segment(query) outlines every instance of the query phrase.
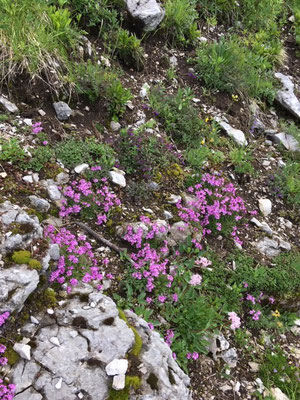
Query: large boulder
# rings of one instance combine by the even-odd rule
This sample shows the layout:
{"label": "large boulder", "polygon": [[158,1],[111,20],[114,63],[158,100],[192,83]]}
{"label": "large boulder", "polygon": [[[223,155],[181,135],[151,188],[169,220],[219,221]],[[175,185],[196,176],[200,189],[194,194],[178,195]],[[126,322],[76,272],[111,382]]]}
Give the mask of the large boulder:
{"label": "large boulder", "polygon": [[161,6],[156,0],[125,0],[127,7],[128,11],[132,18],[142,25],[144,31],[152,31],[156,29],[163,19],[165,14],[165,10]]}
{"label": "large boulder", "polygon": [[[31,350],[31,360],[21,359],[12,369],[12,382],[16,384],[16,398],[21,400],[30,398],[39,400],[40,393],[44,399],[71,400],[77,398],[87,400],[106,400],[113,383],[113,377],[109,376],[106,370],[107,365],[117,364],[128,357],[128,370],[125,374],[132,372],[129,368],[140,368],[141,388],[137,394],[133,389],[130,398],[136,400],[150,399],[155,400],[171,400],[175,399],[190,400],[188,387],[189,379],[179,367],[174,360],[170,349],[157,333],[150,330],[147,323],[131,312],[126,312],[128,322],[120,318],[116,304],[110,298],[95,290],[89,285],[82,284],[74,289],[71,298],[60,302],[60,307],[52,311],[50,315],[42,313],[37,318],[39,325],[27,326],[20,331],[34,344]],[[129,324],[136,328],[142,342],[142,348],[134,367],[129,354],[136,340],[136,334]],[[149,384],[149,378],[154,375],[158,380],[155,388]],[[22,396],[25,392],[27,397]]]}

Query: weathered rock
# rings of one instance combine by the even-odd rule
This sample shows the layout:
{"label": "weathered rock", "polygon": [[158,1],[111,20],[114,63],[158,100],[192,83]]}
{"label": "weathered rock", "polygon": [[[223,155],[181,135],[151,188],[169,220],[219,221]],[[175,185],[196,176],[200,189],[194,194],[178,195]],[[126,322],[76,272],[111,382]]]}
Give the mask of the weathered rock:
{"label": "weathered rock", "polygon": [[282,74],[283,73],[275,73],[275,77],[282,82],[282,89],[277,92],[276,97],[277,102],[283,107],[290,112],[296,117],[300,120],[300,102],[294,93],[294,85],[290,77]]}
{"label": "weathered rock", "polygon": [[30,202],[34,208],[38,211],[42,212],[46,212],[49,210],[50,206],[49,202],[44,199],[38,197],[34,195],[30,196],[29,197]]}
{"label": "weathered rock", "polygon": [[41,181],[44,187],[45,187],[50,198],[53,202],[56,202],[62,199],[62,195],[60,191],[57,186],[52,179],[47,179],[49,180]]}
{"label": "weathered rock", "polygon": [[[152,400],[170,399],[191,400],[190,394],[188,388],[190,380],[188,376],[179,368],[172,356],[172,351],[164,342],[160,337],[158,333],[149,329],[147,322],[140,318],[130,311],[125,311],[126,315],[130,323],[135,327],[142,339],[143,343],[143,347],[139,357],[141,361],[140,370],[142,373],[141,391],[143,394],[137,398],[137,400],[154,399]],[[148,382],[150,374],[152,378],[157,379],[157,390],[153,391]]]}
{"label": "weathered rock", "polygon": [[4,97],[5,96],[0,95],[0,103],[4,108],[7,111],[11,113],[15,113],[19,112],[19,110],[17,106]]}
{"label": "weathered rock", "polygon": [[36,270],[30,269],[25,265],[18,265],[13,267],[0,270],[0,313],[6,311],[12,312],[21,310],[24,304],[29,295],[35,290],[39,282],[39,276]]}
{"label": "weathered rock", "polygon": [[272,208],[272,204],[270,200],[268,199],[259,199],[259,208],[261,212],[265,217],[269,215],[271,212]]}
{"label": "weathered rock", "polygon": [[282,389],[276,388],[271,388],[270,391],[271,395],[273,396],[275,400],[289,400],[289,398],[280,390]]}
{"label": "weathered rock", "polygon": [[[135,337],[132,331],[123,320],[119,319],[119,313],[115,303],[109,298],[98,292],[88,285],[81,285],[74,288],[73,297],[61,303],[61,308],[56,309],[50,317],[46,313],[44,317],[39,316],[40,323],[36,328],[34,339],[35,345],[32,349],[31,361],[20,360],[13,368],[12,376],[14,382],[17,386],[17,397],[26,393],[26,400],[38,392],[43,393],[44,399],[73,400],[80,398],[87,400],[106,400],[111,386],[111,379],[107,375],[105,369],[109,370],[113,365],[113,373],[125,372],[122,364],[122,371],[113,364],[122,362],[127,367],[128,362],[125,358],[135,342]],[[139,318],[135,314],[128,312],[129,323],[135,326],[143,342],[143,346],[139,357],[142,370],[142,381],[141,394],[134,394],[135,400],[154,399],[173,399],[190,400],[188,388],[189,379],[178,366],[174,360],[170,349],[159,336],[159,334],[151,331],[145,321]],[[114,376],[114,387],[119,390],[123,387],[125,375],[119,374]],[[158,390],[153,390],[147,382],[151,373],[158,377]],[[58,340],[53,344],[53,338]]]}
{"label": "weathered rock", "polygon": [[124,174],[125,175],[124,171],[122,171],[116,168],[113,169],[113,170],[109,172],[109,177],[111,178],[112,182],[121,187],[126,187],[126,182],[125,178]]}
{"label": "weathered rock", "polygon": [[300,147],[298,142],[292,135],[284,133],[285,132],[281,132],[273,135],[271,138],[275,143],[279,143],[283,145],[286,149],[294,152],[296,151],[300,151]]}
{"label": "weathered rock", "polygon": [[248,144],[244,134],[242,131],[234,128],[223,119],[219,117],[215,117],[216,122],[220,125],[223,130],[240,146],[245,146]]}
{"label": "weathered rock", "polygon": [[111,121],[110,126],[112,130],[112,131],[116,132],[120,130],[121,128],[121,124],[119,122]]}
{"label": "weathered rock", "polygon": [[36,391],[32,388],[28,388],[28,389],[21,393],[16,395],[14,398],[14,400],[42,400],[43,398],[41,394]]}
{"label": "weathered rock", "polygon": [[54,107],[57,117],[60,121],[64,121],[68,119],[71,115],[72,114],[72,110],[68,105],[67,103],[60,101],[61,102],[57,102],[53,103],[53,107]]}
{"label": "weathered rock", "polygon": [[140,23],[145,31],[152,31],[156,29],[163,19],[165,14],[165,10],[158,4],[156,0],[125,0],[129,14],[136,20]]}
{"label": "weathered rock", "polygon": [[[43,230],[36,216],[29,216],[21,207],[11,204],[8,200],[0,205],[0,227],[2,225],[0,233],[0,253],[6,254],[7,252],[11,252],[18,249],[24,249],[31,244],[34,240],[42,238],[43,234]],[[12,234],[10,231],[18,225],[20,233]]]}
{"label": "weathered rock", "polygon": [[235,349],[234,348],[230,348],[230,345],[223,335],[219,334],[221,335],[215,335],[208,339],[207,339],[209,343],[208,349],[212,354],[214,360],[217,360],[218,358],[222,358],[226,364],[227,364],[232,368],[236,367],[236,366],[238,359],[237,353]]}
{"label": "weathered rock", "polygon": [[282,250],[289,251],[291,250],[291,247],[289,243],[283,240],[277,236],[274,236],[272,240],[271,238],[265,237],[255,244],[256,248],[263,254],[271,258],[277,256],[281,253]]}
{"label": "weathered rock", "polygon": [[260,365],[258,363],[254,362],[248,362],[249,368],[250,366],[250,371],[254,373],[257,373],[259,371]]}
{"label": "weathered rock", "polygon": [[60,185],[68,183],[70,179],[69,174],[65,173],[66,172],[63,172],[59,173],[56,177],[56,182]]}
{"label": "weathered rock", "polygon": [[59,245],[57,244],[51,244],[49,252],[50,258],[55,261],[58,261],[60,257],[60,252]]}

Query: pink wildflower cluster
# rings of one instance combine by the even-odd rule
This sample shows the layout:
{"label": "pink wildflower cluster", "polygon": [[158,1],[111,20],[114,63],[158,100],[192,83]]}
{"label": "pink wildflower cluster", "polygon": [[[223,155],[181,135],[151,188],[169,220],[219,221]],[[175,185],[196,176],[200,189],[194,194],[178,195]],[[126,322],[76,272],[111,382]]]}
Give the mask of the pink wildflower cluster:
{"label": "pink wildflower cluster", "polygon": [[[50,280],[52,282],[57,282],[61,284],[67,284],[66,291],[71,292],[72,287],[78,285],[78,279],[75,277],[81,277],[82,282],[87,283],[91,281],[101,282],[103,278],[98,266],[97,267],[98,262],[93,253],[91,244],[86,239],[85,235],[74,236],[69,230],[62,228],[57,233],[51,224],[44,229],[45,237],[50,238],[51,242],[59,245],[61,250],[61,256],[57,264],[56,270],[51,273]],[[99,283],[98,287],[99,291],[102,287]],[[107,265],[106,259],[103,264]]]}
{"label": "pink wildflower cluster", "polygon": [[0,315],[0,327],[5,323],[8,318],[9,318],[10,314],[7,310],[6,312],[5,312],[1,314]]}
{"label": "pink wildflower cluster", "polygon": [[191,353],[187,353],[186,357],[188,358],[186,359],[190,359],[197,360],[199,357],[199,353],[195,352]]}
{"label": "pink wildflower cluster", "polygon": [[195,261],[195,264],[205,268],[213,263],[205,257],[201,257],[199,258]]}
{"label": "pink wildflower cluster", "polygon": [[[2,357],[2,355],[0,358],[0,366],[2,366],[6,365],[8,361],[6,357]],[[6,350],[6,346],[5,346],[2,344],[0,344],[0,354],[1,356]]]}
{"label": "pink wildflower cluster", "polygon": [[261,312],[259,309],[258,311],[254,310],[250,310],[249,313],[251,316],[252,314],[252,319],[256,321],[258,321],[260,318]]}
{"label": "pink wildflower cluster", "polygon": [[173,330],[167,330],[166,334],[164,339],[165,339],[166,344],[170,347],[171,347],[174,336],[174,334]]}
{"label": "pink wildflower cluster", "polygon": [[[222,225],[221,220],[225,217],[231,217],[237,222],[241,220],[243,215],[247,212],[243,199],[236,194],[236,189],[232,183],[225,183],[224,178],[213,175],[207,173],[202,176],[201,182],[193,187],[191,187],[187,190],[193,195],[183,205],[181,199],[177,204],[178,214],[183,221],[193,223],[200,223],[203,229],[203,234],[204,236],[211,233],[212,222],[218,231],[222,231]],[[237,226],[233,226],[232,233],[231,233],[234,239],[237,243],[242,244],[242,242],[238,236]]]}
{"label": "pink wildflower cluster", "polygon": [[234,330],[239,328],[241,324],[241,321],[237,314],[234,312],[229,312],[228,314],[228,318],[231,322],[231,324],[230,328]]}
{"label": "pink wildflower cluster", "polygon": [[43,129],[42,125],[41,127],[42,123],[41,122],[37,122],[33,124],[32,127],[32,133],[36,134],[42,131]]}
{"label": "pink wildflower cluster", "polygon": [[[119,206],[121,203],[115,194],[111,192],[107,183],[107,178],[101,178],[102,185],[97,188],[92,187],[94,183],[98,183],[98,179],[94,179],[93,183],[82,179],[74,181],[68,186],[66,188],[64,193],[65,199],[62,200],[62,206],[60,212],[60,217],[65,217],[73,214],[77,214],[88,209],[94,210],[97,215],[97,224],[101,225],[107,221],[107,216],[110,210],[115,206]],[[93,169],[101,167],[92,167]]]}
{"label": "pink wildflower cluster", "polygon": [[4,383],[2,379],[0,379],[0,400],[12,400],[14,397],[16,386],[12,384],[6,385]]}
{"label": "pink wildflower cluster", "polygon": [[193,274],[190,279],[189,284],[192,286],[196,286],[201,284],[202,280],[202,279],[201,275],[197,274]]}

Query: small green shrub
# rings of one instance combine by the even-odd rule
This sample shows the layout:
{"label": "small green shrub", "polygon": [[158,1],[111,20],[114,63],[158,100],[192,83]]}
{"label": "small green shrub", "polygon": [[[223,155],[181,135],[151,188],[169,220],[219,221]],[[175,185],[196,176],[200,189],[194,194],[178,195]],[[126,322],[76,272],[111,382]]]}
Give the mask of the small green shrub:
{"label": "small green shrub", "polygon": [[167,38],[172,44],[181,45],[185,45],[193,43],[199,34],[196,21],[198,15],[195,8],[195,4],[193,0],[166,0],[164,5],[166,13],[164,19],[162,23],[162,29],[164,29],[166,33]]}
{"label": "small green shrub", "polygon": [[25,162],[27,163],[23,163],[23,168],[36,171],[38,172],[42,170],[47,162],[48,162],[54,157],[54,153],[53,149],[47,146],[39,146],[33,151],[32,156],[33,157]]}
{"label": "small green shrub", "polygon": [[229,153],[229,158],[231,162],[234,167],[235,172],[239,174],[253,174],[254,172],[254,168],[252,164],[253,159],[252,152],[248,148],[240,147],[239,148],[235,147]]}
{"label": "small green shrub", "polygon": [[13,163],[19,163],[23,161],[26,157],[26,153],[25,152],[21,147],[17,139],[13,138],[9,140],[0,139],[0,161],[5,161]]}
{"label": "small green shrub", "polygon": [[286,165],[275,177],[274,182],[274,187],[279,186],[281,192],[286,198],[289,203],[294,205],[298,207],[300,206],[300,163],[298,162],[289,161]]}
{"label": "small green shrub", "polygon": [[162,122],[167,133],[171,135],[173,139],[181,145],[190,143],[200,138],[203,131],[208,131],[204,121],[199,118],[197,109],[192,104],[192,99],[194,96],[193,92],[188,88],[183,89],[179,88],[177,92],[172,95],[167,94],[164,89],[165,88],[157,87],[151,90],[149,98],[150,102],[150,105],[154,112]]}
{"label": "small green shrub", "polygon": [[137,70],[141,70],[143,66],[144,60],[144,55],[143,50],[141,46],[141,40],[138,39],[135,34],[132,34],[128,31],[119,27],[117,34],[116,42],[115,47],[115,53],[126,65],[135,67]]}
{"label": "small green shrub", "polygon": [[149,132],[147,129],[154,127],[155,123],[155,120],[151,120],[137,130],[129,129],[125,129],[121,130],[119,139],[116,144],[116,149],[118,153],[121,166],[123,167],[128,174],[138,174],[144,178],[147,179],[154,175],[157,171],[168,167],[173,162],[178,161],[177,154],[172,144],[162,137],[158,137],[153,130]]}
{"label": "small green shrub", "polygon": [[55,152],[57,159],[61,160],[64,165],[69,168],[73,168],[77,165],[83,163],[87,163],[91,166],[96,165],[100,165],[104,173],[108,170],[113,166],[115,161],[113,149],[110,146],[103,143],[98,143],[94,138],[82,140],[74,139],[66,140],[55,147]]}
{"label": "small green shrub", "polygon": [[87,63],[82,62],[75,65],[71,79],[75,84],[78,93],[87,95],[90,101],[95,101],[98,99],[103,98],[106,100],[108,109],[112,117],[116,116],[120,116],[125,112],[126,106],[126,102],[130,100],[132,96],[129,90],[124,88],[116,73],[106,70],[97,64],[92,63],[89,59]]}
{"label": "small green shrub", "polygon": [[231,94],[239,92],[248,97],[260,98],[264,98],[271,102],[273,101],[275,95],[274,84],[274,79],[272,75],[272,64],[263,56],[254,52],[244,45],[240,44],[237,38],[232,37],[228,40],[223,38],[218,42],[206,43],[201,45],[196,52],[195,64],[198,77],[202,79],[208,88],[226,91]]}

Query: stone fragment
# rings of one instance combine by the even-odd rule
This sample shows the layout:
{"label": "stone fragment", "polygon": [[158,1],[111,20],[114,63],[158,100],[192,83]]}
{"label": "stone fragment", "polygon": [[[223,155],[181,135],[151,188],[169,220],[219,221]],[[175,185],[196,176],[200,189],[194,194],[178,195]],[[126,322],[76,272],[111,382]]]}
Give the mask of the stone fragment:
{"label": "stone fragment", "polygon": [[300,147],[298,141],[292,135],[284,133],[285,132],[279,132],[281,133],[277,133],[270,138],[276,143],[279,143],[283,145],[286,149],[294,152],[299,151],[300,151]]}
{"label": "stone fragment", "polygon": [[116,184],[121,187],[126,187],[126,182],[125,178],[124,174],[125,175],[124,171],[122,171],[116,168],[113,169],[113,170],[109,172],[109,177],[111,178],[112,182]]}
{"label": "stone fragment", "polygon": [[68,105],[67,103],[61,101],[59,102],[52,103],[55,110],[58,120],[63,121],[67,120],[71,115],[72,114],[72,110]]}
{"label": "stone fragment", "polygon": [[133,19],[137,20],[138,23],[142,25],[144,31],[148,32],[156,29],[163,19],[165,14],[165,10],[161,6],[156,0],[125,0],[127,7],[129,13]]}
{"label": "stone fragment", "polygon": [[259,371],[260,365],[258,363],[254,362],[248,362],[249,368],[250,366],[250,371],[254,373],[257,373]]}
{"label": "stone fragment", "polygon": [[299,119],[300,119],[300,102],[294,93],[294,85],[290,77],[282,74],[283,73],[275,73],[275,77],[280,81],[282,85],[282,89],[279,90],[276,95],[276,99],[278,103],[292,114]]}
{"label": "stone fragment", "polygon": [[31,205],[38,211],[47,213],[46,212],[49,210],[50,206],[49,202],[44,199],[38,197],[34,195],[30,196],[29,197],[29,198]]}
{"label": "stone fragment", "polygon": [[59,245],[55,243],[53,244],[51,244],[49,252],[50,258],[55,261],[58,261],[60,257],[60,252]]}
{"label": "stone fragment", "polygon": [[27,183],[33,183],[33,179],[32,175],[25,175],[27,176],[23,176],[22,179]]}
{"label": "stone fragment", "polygon": [[11,113],[18,113],[19,111],[18,107],[13,103],[11,102],[7,99],[4,96],[0,95],[0,103],[4,108],[7,111]]}
{"label": "stone fragment", "polygon": [[268,199],[259,199],[259,208],[263,216],[268,216],[271,212],[272,208],[272,204],[270,200]]}
{"label": "stone fragment", "polygon": [[43,398],[41,394],[36,391],[32,388],[31,387],[26,390],[25,391],[18,394],[14,397],[14,400],[42,400]]}
{"label": "stone fragment", "polygon": [[271,388],[270,391],[271,395],[273,396],[275,400],[289,400],[289,398],[280,390],[282,389],[276,388]]}
{"label": "stone fragment", "polygon": [[113,378],[112,388],[116,390],[120,390],[124,389],[125,385],[125,374],[120,374],[122,375],[115,375]]}
{"label": "stone fragment", "polygon": [[13,350],[20,355],[21,358],[25,359],[30,361],[31,360],[31,356],[30,351],[31,353],[31,348],[29,345],[21,343],[15,343],[13,347]]}
{"label": "stone fragment", "polygon": [[116,132],[120,130],[121,128],[121,124],[119,122],[111,121],[110,126],[112,131]]}
{"label": "stone fragment", "polygon": [[74,168],[74,170],[77,174],[81,174],[85,172],[88,168],[89,170],[89,165],[85,163],[78,165]]}
{"label": "stone fragment", "polygon": [[60,173],[56,176],[56,182],[60,185],[68,183],[70,178],[69,176],[70,175],[64,172],[62,172]]}
{"label": "stone fragment", "polygon": [[126,374],[127,368],[128,370],[128,360],[126,359],[115,359],[109,363],[105,368],[107,375],[111,376],[118,375]]}
{"label": "stone fragment", "polygon": [[223,119],[219,117],[215,117],[216,122],[220,125],[223,130],[240,146],[246,146],[248,143],[243,132],[240,130],[234,128]]}

